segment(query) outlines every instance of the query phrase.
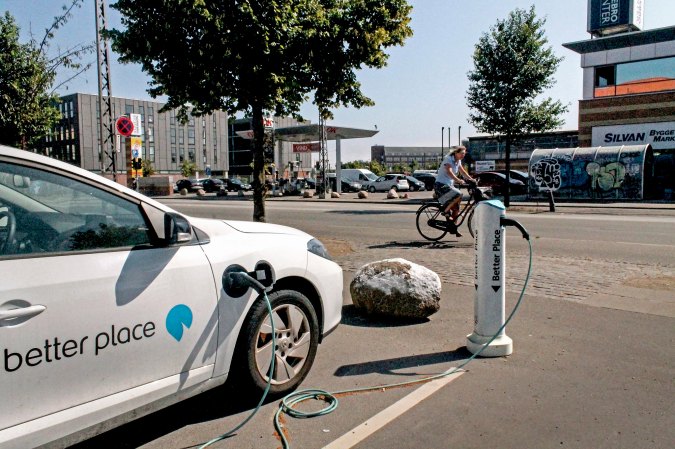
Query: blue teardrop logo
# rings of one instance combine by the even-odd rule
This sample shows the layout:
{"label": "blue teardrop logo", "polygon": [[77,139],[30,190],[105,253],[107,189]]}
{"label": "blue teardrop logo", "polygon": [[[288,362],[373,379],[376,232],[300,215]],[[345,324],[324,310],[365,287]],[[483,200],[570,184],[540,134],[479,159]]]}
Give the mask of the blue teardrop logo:
{"label": "blue teardrop logo", "polygon": [[169,334],[178,341],[181,340],[184,332],[184,328],[190,328],[193,320],[193,316],[190,308],[182,303],[173,307],[169,312],[166,318],[166,327]]}

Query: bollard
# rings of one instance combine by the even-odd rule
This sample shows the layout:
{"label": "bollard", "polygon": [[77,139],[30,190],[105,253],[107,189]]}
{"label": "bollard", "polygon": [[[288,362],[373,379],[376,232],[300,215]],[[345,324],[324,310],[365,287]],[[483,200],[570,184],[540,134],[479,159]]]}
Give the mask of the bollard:
{"label": "bollard", "polygon": [[[491,340],[504,323],[505,313],[505,231],[500,222],[505,215],[505,207],[500,200],[490,200],[479,203],[475,211],[475,236],[474,240],[475,254],[475,290],[474,313],[474,332],[467,336],[467,349],[475,355],[487,343]],[[512,341],[502,328],[497,337],[479,354],[484,357],[498,357],[512,354]]]}

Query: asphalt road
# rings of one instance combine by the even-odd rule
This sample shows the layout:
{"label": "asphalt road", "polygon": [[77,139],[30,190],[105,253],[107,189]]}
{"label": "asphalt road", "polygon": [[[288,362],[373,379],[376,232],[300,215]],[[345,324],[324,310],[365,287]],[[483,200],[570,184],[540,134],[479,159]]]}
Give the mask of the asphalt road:
{"label": "asphalt road", "polygon": [[[341,396],[338,409],[330,415],[304,420],[285,418],[286,430],[293,448],[343,447],[376,448],[406,447],[457,448],[670,448],[675,440],[675,348],[673,344],[675,317],[675,216],[672,211],[580,213],[567,209],[556,213],[508,212],[529,229],[533,244],[533,268],[522,304],[506,332],[514,340],[514,352],[510,357],[477,359],[466,366],[467,371],[421,400],[422,387],[395,388]],[[414,227],[414,204],[352,203],[312,199],[307,201],[267,201],[267,221],[298,227],[322,239],[345,271],[344,318],[341,326],[320,346],[316,362],[303,386],[331,391],[389,383],[442,373],[470,357],[464,346],[473,325],[473,247],[471,237],[448,238],[434,245],[421,239]],[[214,391],[138,420],[82,444],[77,447],[110,447],[185,448],[204,442],[236,426],[255,406],[255,400],[230,391]],[[422,322],[376,321],[353,310],[348,290],[353,273],[366,262],[399,256],[433,269],[442,278],[441,311]],[[271,422],[278,403],[265,404],[258,414],[233,437],[215,444],[215,448],[280,448]],[[249,220],[253,205],[247,201],[201,201],[178,199],[164,202],[188,215]],[[512,309],[525,282],[529,252],[525,241],[511,230],[507,231],[507,308]]]}

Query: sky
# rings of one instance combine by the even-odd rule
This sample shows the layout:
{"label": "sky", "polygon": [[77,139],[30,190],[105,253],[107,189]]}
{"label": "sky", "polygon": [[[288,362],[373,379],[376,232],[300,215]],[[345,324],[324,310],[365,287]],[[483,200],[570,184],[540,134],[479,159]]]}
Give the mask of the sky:
{"label": "sky", "polygon": [[[478,135],[468,120],[469,110],[466,104],[466,94],[469,84],[466,74],[473,69],[473,51],[480,37],[499,20],[505,19],[514,8],[528,9],[533,4],[538,17],[546,19],[545,34],[556,55],[564,58],[555,75],[556,85],[543,94],[569,105],[569,112],[564,115],[565,124],[562,129],[569,130],[578,129],[578,101],[582,95],[582,70],[580,66],[580,55],[564,48],[561,44],[590,39],[587,30],[587,0],[408,0],[413,7],[411,26],[414,34],[403,46],[389,49],[388,65],[382,69],[368,69],[360,71],[357,76],[362,85],[362,91],[375,102],[375,106],[360,109],[342,108],[334,110],[334,119],[327,124],[354,128],[377,129],[378,133],[373,138],[346,140],[341,143],[342,161],[370,160],[370,147],[374,145],[397,146],[448,146],[448,129],[451,144],[458,145],[458,138]],[[40,37],[66,0],[0,0],[0,11],[9,10],[21,28],[22,40],[28,39],[30,30]],[[84,5],[76,11],[68,24],[56,33],[52,50],[74,44],[95,40],[95,0],[86,0]],[[111,70],[112,96],[147,99],[148,78],[137,65],[124,65],[117,63],[117,57],[113,52]],[[675,25],[675,0],[644,0],[644,30]],[[98,89],[95,63],[90,70],[58,91],[61,95],[78,92],[96,94]],[[300,112],[305,119],[318,123],[318,113],[315,106],[308,102]],[[115,0],[109,0],[107,11],[109,27],[121,27],[119,13],[109,6]],[[329,143],[329,159],[334,163],[334,143]],[[89,58],[95,61],[95,53]]]}

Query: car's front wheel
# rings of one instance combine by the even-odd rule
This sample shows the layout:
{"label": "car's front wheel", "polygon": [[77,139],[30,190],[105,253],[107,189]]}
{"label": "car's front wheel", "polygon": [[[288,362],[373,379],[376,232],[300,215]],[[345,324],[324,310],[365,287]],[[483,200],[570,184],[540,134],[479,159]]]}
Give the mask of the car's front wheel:
{"label": "car's front wheel", "polygon": [[[271,357],[275,353],[275,365],[271,375],[270,395],[279,396],[295,389],[307,375],[313,363],[317,349],[319,337],[318,319],[311,303],[303,294],[292,290],[281,290],[268,295],[272,308],[274,325],[273,329],[265,300],[261,298],[253,305],[242,328],[232,364],[233,381],[238,385],[242,384],[252,388],[261,394],[265,390],[270,375]],[[276,345],[273,345],[273,332],[276,338]]]}
{"label": "car's front wheel", "polygon": [[368,192],[374,193],[376,192],[376,188],[374,186],[370,186],[368,190],[370,191]]}

